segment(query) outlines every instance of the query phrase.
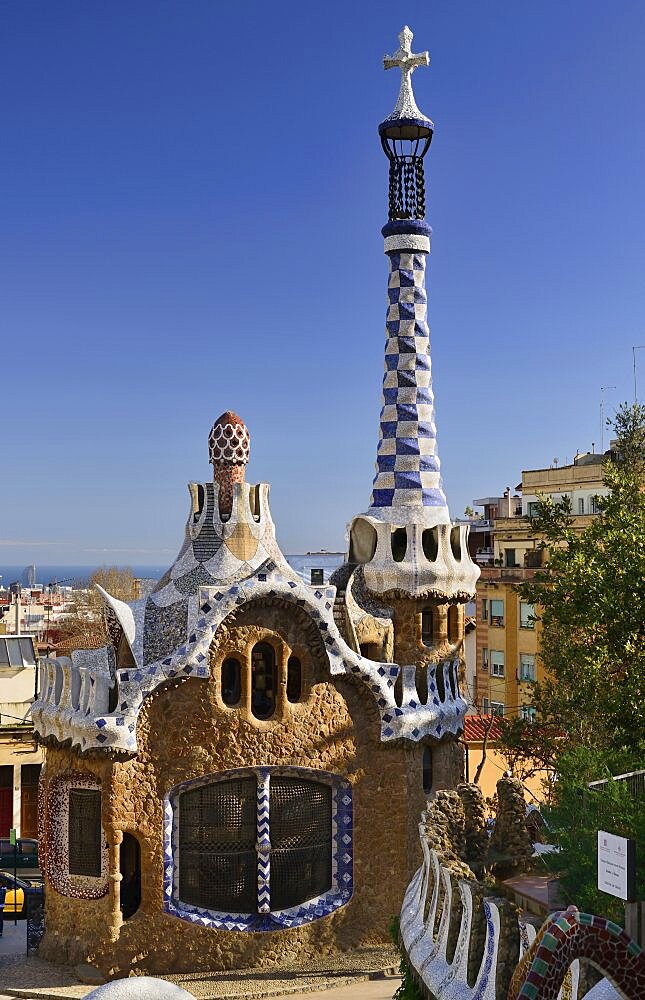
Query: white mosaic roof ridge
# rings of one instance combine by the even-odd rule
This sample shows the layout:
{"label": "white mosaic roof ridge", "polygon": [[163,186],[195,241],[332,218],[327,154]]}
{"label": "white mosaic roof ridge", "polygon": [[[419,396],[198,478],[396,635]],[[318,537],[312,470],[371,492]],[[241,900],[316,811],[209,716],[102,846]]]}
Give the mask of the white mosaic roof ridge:
{"label": "white mosaic roof ridge", "polygon": [[[369,660],[348,647],[334,622],[333,607],[336,591],[334,587],[308,588],[293,571],[284,572],[270,560],[254,577],[229,587],[203,587],[200,591],[200,607],[196,628],[181,645],[162,658],[145,666],[118,670],[119,707],[114,713],[84,716],[74,712],[70,727],[72,744],[83,750],[92,747],[136,752],[136,719],[144,698],[165,682],[183,677],[210,678],[208,655],[213,638],[223,620],[233,611],[252,600],[273,597],[298,605],[316,622],[325,646],[331,676],[354,675],[366,684],[376,699],[381,717],[381,740],[407,738],[416,741],[426,736],[440,738],[447,733],[457,734],[462,728],[466,705],[459,692],[453,699],[449,681],[450,670],[456,679],[458,661],[447,661],[436,668],[444,671],[444,701],[439,701],[434,681],[429,673],[427,704],[419,703],[415,682],[416,668]],[[39,701],[34,707],[34,719],[37,730],[46,736],[50,729]],[[394,697],[394,684],[401,668],[403,672],[403,703],[397,707]],[[106,662],[107,652],[105,648],[92,654]],[[81,661],[86,651],[78,651]]]}

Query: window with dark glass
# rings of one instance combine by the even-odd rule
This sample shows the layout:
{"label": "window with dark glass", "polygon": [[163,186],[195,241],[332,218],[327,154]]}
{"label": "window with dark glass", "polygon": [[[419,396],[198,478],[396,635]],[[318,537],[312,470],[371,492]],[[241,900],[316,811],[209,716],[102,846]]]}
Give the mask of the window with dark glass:
{"label": "window with dark glass", "polygon": [[239,661],[235,658],[228,658],[223,661],[221,668],[221,696],[224,703],[228,706],[232,706],[236,705],[240,702],[241,694],[241,666]]}
{"label": "window with dark glass", "polygon": [[433,623],[433,611],[431,607],[422,608],[421,617],[421,623],[422,641],[425,646],[433,646],[433,636],[434,632]]}
{"label": "window with dark glass", "polygon": [[423,791],[427,794],[431,793],[433,782],[433,770],[432,749],[429,747],[423,747],[422,764],[422,775]]}
{"label": "window with dark glass", "polygon": [[69,819],[68,824],[69,866],[69,874],[101,877],[101,842],[102,838],[101,821],[101,793],[99,789],[73,788],[69,790]]}
{"label": "window with dark glass", "polygon": [[[258,803],[256,775],[217,781],[181,793],[179,797],[179,900],[215,912],[258,913],[258,874],[257,829]],[[293,907],[326,892],[332,888],[332,788],[329,784],[294,777],[278,776],[271,778],[269,786],[270,862],[269,888],[271,911]]]}
{"label": "window with dark glass", "polygon": [[331,787],[317,782],[277,776],[271,780],[270,789],[271,858],[270,891],[272,910],[285,909],[320,895],[331,888],[332,879],[331,808]]}
{"label": "window with dark glass", "polygon": [[449,641],[453,643],[457,642],[459,638],[459,607],[456,605],[451,605],[448,610],[448,633]]}
{"label": "window with dark glass", "polygon": [[254,776],[235,780],[216,782],[183,792],[180,798],[179,817],[179,895],[182,901],[200,907],[230,912],[253,912],[257,907],[257,858],[255,849],[257,824],[256,781]]}
{"label": "window with dark glass", "polygon": [[276,671],[275,653],[271,645],[267,643],[259,643],[252,650],[251,703],[252,714],[257,718],[262,720],[270,718],[273,714],[275,709],[275,693]]}
{"label": "window with dark glass", "polygon": [[287,683],[286,688],[287,700],[292,703],[299,702],[302,691],[302,671],[300,659],[294,656],[288,658],[287,669]]}

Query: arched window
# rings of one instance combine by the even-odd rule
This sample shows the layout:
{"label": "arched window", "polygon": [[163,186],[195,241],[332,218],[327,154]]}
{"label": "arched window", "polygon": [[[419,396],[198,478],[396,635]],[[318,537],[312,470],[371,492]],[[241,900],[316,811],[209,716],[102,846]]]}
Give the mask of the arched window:
{"label": "arched window", "polygon": [[458,605],[450,605],[448,611],[448,635],[450,643],[456,643],[459,639],[459,609]]}
{"label": "arched window", "polygon": [[232,706],[239,704],[241,695],[241,666],[239,661],[235,658],[228,658],[223,661],[221,668],[221,696],[225,705]]}
{"label": "arched window", "polygon": [[139,842],[135,836],[128,832],[124,832],[122,842],[120,846],[120,871],[121,875],[120,890],[120,906],[124,921],[128,919],[138,910],[141,900],[141,870],[140,847]]}
{"label": "arched window", "polygon": [[392,531],[391,538],[391,548],[393,560],[397,562],[402,562],[405,557],[407,549],[407,532],[405,528],[397,528]]}
{"label": "arched window", "polygon": [[275,709],[275,691],[276,671],[275,652],[270,644],[264,642],[256,644],[252,650],[251,679],[251,706],[252,714],[257,718],[263,720],[270,718],[273,714]]}
{"label": "arched window", "polygon": [[425,646],[432,646],[434,638],[433,615],[433,609],[430,607],[426,607],[422,609],[421,616],[421,623],[422,641]]}
{"label": "arched window", "polygon": [[292,703],[299,702],[302,691],[302,671],[300,659],[294,655],[288,658],[287,671],[287,681],[286,690],[287,700]]}
{"label": "arched window", "polygon": [[422,761],[422,777],[423,791],[427,794],[431,793],[433,782],[433,768],[432,749],[427,746],[423,748]]}

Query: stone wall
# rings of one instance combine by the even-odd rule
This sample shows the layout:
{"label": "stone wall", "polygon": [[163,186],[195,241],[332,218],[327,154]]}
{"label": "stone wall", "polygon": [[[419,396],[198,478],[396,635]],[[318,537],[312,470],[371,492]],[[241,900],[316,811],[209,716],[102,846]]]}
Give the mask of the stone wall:
{"label": "stone wall", "polygon": [[533,854],[533,846],[526,827],[526,806],[521,781],[511,777],[502,777],[497,784],[497,806],[495,824],[489,847],[489,860],[493,863],[496,874],[503,875],[525,870]]}
{"label": "stone wall", "polygon": [[[68,770],[86,770],[101,779],[103,791],[103,824],[109,847],[110,891],[99,900],[69,899],[47,885],[47,931],[41,947],[42,956],[57,961],[90,961],[107,974],[127,974],[130,969],[149,973],[272,965],[388,940],[388,921],[398,912],[407,883],[420,858],[417,823],[423,804],[421,746],[381,743],[378,711],[370,692],[357,679],[329,679],[326,658],[319,637],[312,638],[308,620],[295,609],[247,607],[219,628],[211,654],[211,680],[187,679],[158,690],[142,708],[138,726],[140,750],[136,758],[124,761],[80,757],[66,749],[48,750],[47,782]],[[236,932],[200,927],[163,912],[162,802],[165,795],[182,781],[232,768],[275,765],[317,768],[342,776],[354,787],[354,895],[350,902],[325,918],[294,928],[263,933]],[[249,645],[265,640],[302,659],[303,687],[301,702],[292,704],[279,694],[275,718],[264,722],[251,717],[245,707],[225,708],[218,688],[220,661],[232,651],[242,655]],[[119,843],[125,831],[136,836],[141,846],[142,902],[136,914],[122,924],[118,907]]]}

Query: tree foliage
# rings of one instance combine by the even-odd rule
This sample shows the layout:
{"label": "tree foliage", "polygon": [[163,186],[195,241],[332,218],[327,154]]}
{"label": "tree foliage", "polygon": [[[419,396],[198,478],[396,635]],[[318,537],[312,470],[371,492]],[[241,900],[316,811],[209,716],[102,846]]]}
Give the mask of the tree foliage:
{"label": "tree foliage", "polygon": [[552,772],[550,791],[552,833],[561,851],[553,863],[559,868],[570,901],[611,915],[617,906],[596,888],[596,838],[598,828],[642,840],[645,831],[638,807],[622,783],[610,782],[601,796],[588,791],[588,782],[645,766],[645,406],[623,404],[612,424],[617,438],[611,460],[604,465],[604,482],[610,494],[596,499],[599,512],[582,531],[576,527],[569,499],[540,498],[530,527],[548,558],[543,568],[519,588],[523,600],[533,603],[541,626],[539,653],[545,677],[533,686],[533,702],[538,714],[534,725],[521,719],[504,720],[502,741],[510,766],[516,771],[545,768]]}
{"label": "tree foliage", "polygon": [[108,639],[103,616],[103,601],[95,586],[100,586],[112,596],[124,601],[134,600],[136,596],[136,580],[130,567],[99,567],[90,575],[89,587],[81,584],[73,589],[71,599],[65,614],[56,621],[56,632],[59,639],[73,639],[78,641],[78,648],[93,648],[106,644]]}

